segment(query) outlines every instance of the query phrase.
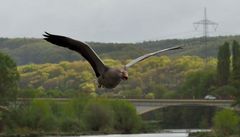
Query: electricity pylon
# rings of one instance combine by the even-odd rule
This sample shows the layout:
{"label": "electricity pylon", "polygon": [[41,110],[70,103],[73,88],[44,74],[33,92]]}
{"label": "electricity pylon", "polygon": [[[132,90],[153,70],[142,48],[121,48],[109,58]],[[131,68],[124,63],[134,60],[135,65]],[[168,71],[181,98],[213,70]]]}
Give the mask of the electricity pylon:
{"label": "electricity pylon", "polygon": [[210,20],[208,20],[207,15],[207,10],[208,9],[204,8],[204,15],[203,19],[194,23],[193,22],[195,30],[197,30],[200,25],[204,26],[203,27],[203,40],[206,46],[207,44],[207,38],[209,34],[209,26],[213,26],[215,31],[216,31],[217,27],[218,27],[218,23],[214,22]]}

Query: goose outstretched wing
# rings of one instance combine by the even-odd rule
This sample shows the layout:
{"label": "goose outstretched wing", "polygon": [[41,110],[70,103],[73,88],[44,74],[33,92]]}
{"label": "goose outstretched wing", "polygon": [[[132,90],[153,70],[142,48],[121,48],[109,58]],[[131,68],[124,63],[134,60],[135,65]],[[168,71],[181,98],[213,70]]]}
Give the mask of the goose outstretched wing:
{"label": "goose outstretched wing", "polygon": [[50,34],[50,33],[45,32],[45,34],[43,34],[45,40],[49,42],[58,46],[64,47],[77,52],[81,54],[90,64],[95,72],[96,76],[99,77],[105,70],[107,68],[99,57],[91,47],[87,44],[83,42],[79,41],[63,36]]}
{"label": "goose outstretched wing", "polygon": [[180,46],[176,46],[178,47],[173,47],[161,50],[156,51],[151,53],[146,54],[137,58],[133,60],[127,64],[126,63],[125,68],[128,68],[137,63],[150,57],[163,52],[171,50],[182,49],[182,47]]}

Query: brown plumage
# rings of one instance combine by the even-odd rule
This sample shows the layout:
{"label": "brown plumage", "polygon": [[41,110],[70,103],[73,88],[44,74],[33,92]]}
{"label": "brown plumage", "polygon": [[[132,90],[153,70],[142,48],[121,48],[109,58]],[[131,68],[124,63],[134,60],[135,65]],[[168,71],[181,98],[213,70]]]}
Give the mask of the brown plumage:
{"label": "brown plumage", "polygon": [[174,47],[161,50],[147,54],[146,54],[135,59],[130,62],[123,67],[121,68],[112,68],[108,66],[106,66],[91,47],[87,44],[83,42],[79,41],[66,37],[57,35],[53,35],[49,33],[45,32],[45,34],[43,34],[45,40],[51,43],[59,46],[68,48],[75,51],[79,53],[89,62],[93,69],[95,73],[99,83],[98,87],[113,88],[117,86],[121,81],[122,80],[126,80],[128,79],[128,75],[127,68],[149,57],[156,55],[156,54],[170,50],[181,49],[181,47]]}

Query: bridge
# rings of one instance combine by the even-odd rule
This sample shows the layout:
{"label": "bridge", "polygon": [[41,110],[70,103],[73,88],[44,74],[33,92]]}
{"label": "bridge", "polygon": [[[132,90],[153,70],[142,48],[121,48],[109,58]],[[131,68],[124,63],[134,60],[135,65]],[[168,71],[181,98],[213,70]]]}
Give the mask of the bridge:
{"label": "bridge", "polygon": [[130,102],[134,105],[135,105],[137,112],[139,115],[161,108],[172,106],[212,106],[222,108],[231,108],[233,109],[240,110],[240,108],[235,107],[235,108],[231,107],[234,102],[233,100],[201,100],[197,99],[189,100],[191,99],[186,100],[180,99],[126,99]]}

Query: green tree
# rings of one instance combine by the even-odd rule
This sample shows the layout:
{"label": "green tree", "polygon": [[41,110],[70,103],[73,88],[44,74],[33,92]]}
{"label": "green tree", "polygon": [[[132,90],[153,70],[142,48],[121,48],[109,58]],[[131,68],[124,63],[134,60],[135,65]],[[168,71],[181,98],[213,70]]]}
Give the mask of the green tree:
{"label": "green tree", "polygon": [[231,135],[237,134],[237,130],[239,125],[240,120],[238,114],[231,110],[227,109],[217,112],[213,118],[213,127],[218,137],[227,137]]}
{"label": "green tree", "polygon": [[154,93],[150,92],[146,94],[145,97],[147,99],[154,99],[155,97]]}
{"label": "green tree", "polygon": [[[239,89],[240,87],[240,46],[238,42],[234,40],[232,46],[232,74],[231,85],[235,87],[237,89]],[[235,105],[240,104],[240,92],[236,92],[235,96],[236,98],[236,100]]]}
{"label": "green tree", "polygon": [[240,46],[238,42],[234,40],[233,42],[232,49],[232,79],[235,80],[240,81]]}
{"label": "green tree", "polygon": [[90,100],[88,104],[86,106],[84,110],[84,121],[88,130],[95,131],[103,131],[111,129],[113,125],[113,112],[110,107],[107,103],[106,100],[97,100],[92,99],[94,100]]}
{"label": "green tree", "polygon": [[190,73],[186,78],[185,82],[184,82],[180,88],[178,93],[180,97],[189,98],[202,98],[207,95],[210,91],[211,87],[215,84],[215,78],[216,76],[215,71],[208,68],[208,69],[198,71]]}
{"label": "green tree", "polygon": [[234,87],[230,85],[225,85],[220,87],[219,87],[212,91],[211,93],[216,96],[220,99],[233,99],[233,96],[234,98],[237,94],[237,89]]}
{"label": "green tree", "polygon": [[4,104],[8,101],[16,98],[16,94],[19,77],[19,75],[16,67],[16,63],[7,55],[0,53],[0,104]]}
{"label": "green tree", "polygon": [[122,132],[123,133],[132,133],[141,127],[141,122],[140,118],[137,114],[135,107],[133,105],[126,101],[118,100],[113,100],[115,101],[111,101],[111,106],[114,112],[114,125],[115,129]]}
{"label": "green tree", "polygon": [[219,86],[222,86],[228,84],[229,79],[230,75],[230,51],[229,44],[230,43],[226,42],[221,46],[219,47],[218,56],[217,73],[217,77]]}

